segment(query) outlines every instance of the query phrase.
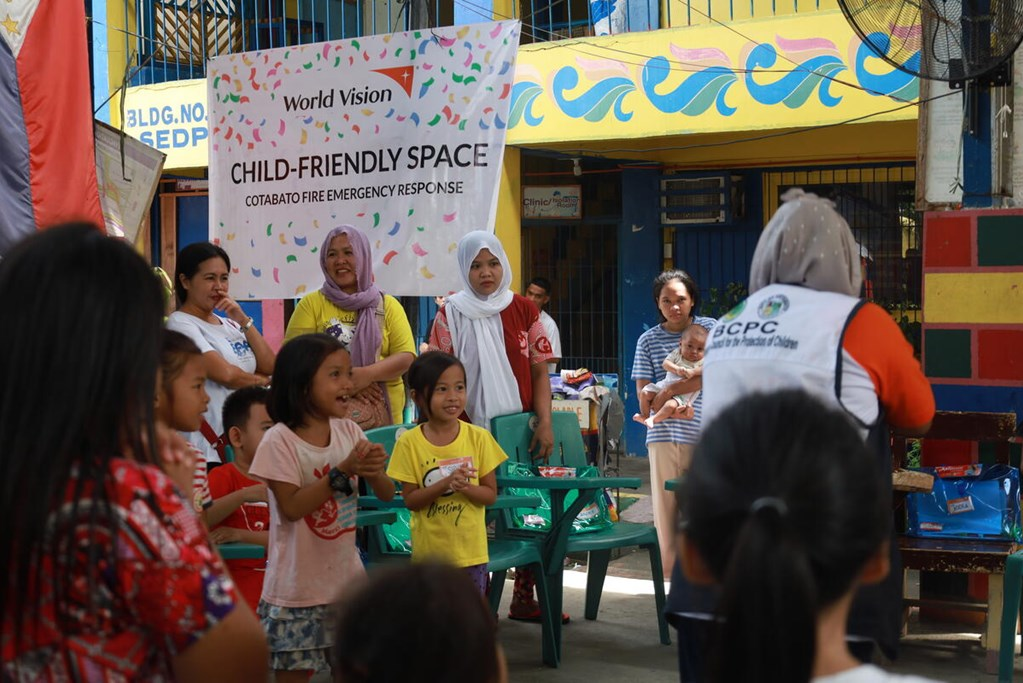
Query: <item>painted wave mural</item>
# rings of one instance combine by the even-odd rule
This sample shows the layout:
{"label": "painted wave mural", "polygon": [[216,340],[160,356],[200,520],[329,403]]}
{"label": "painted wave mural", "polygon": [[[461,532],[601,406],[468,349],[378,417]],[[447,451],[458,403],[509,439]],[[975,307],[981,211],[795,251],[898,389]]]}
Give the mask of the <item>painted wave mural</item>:
{"label": "painted wave mural", "polygon": [[[751,43],[741,50],[738,67],[720,47],[688,48],[669,43],[667,55],[656,55],[641,61],[624,63],[616,60],[575,58],[572,64],[561,67],[547,82],[534,70],[513,85],[508,126],[540,126],[544,118],[532,110],[542,95],[548,97],[564,115],[596,124],[613,116],[618,122],[629,122],[641,97],[662,113],[693,117],[712,111],[725,118],[736,114],[738,104],[729,101],[729,94],[739,82],[757,104],[798,109],[811,100],[831,109],[842,102],[841,88],[836,81],[861,87],[871,95],[907,103],[919,97],[919,79],[883,62],[858,40],[853,40],[845,56],[833,42],[825,38],[791,39],[778,35],[773,42]],[[913,55],[906,63],[911,68],[919,56]]]}

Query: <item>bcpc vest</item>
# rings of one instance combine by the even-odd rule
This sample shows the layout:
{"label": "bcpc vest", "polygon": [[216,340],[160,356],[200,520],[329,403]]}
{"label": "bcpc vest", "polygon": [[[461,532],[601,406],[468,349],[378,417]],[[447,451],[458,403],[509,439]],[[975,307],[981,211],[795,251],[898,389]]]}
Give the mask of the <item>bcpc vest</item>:
{"label": "bcpc vest", "polygon": [[829,405],[842,407],[851,415],[864,433],[878,418],[878,399],[873,383],[866,371],[842,350],[842,340],[849,321],[863,302],[853,297],[791,285],[774,284],[757,291],[720,319],[707,341],[703,375],[703,420],[706,425],[730,404],[751,392],[798,388],[818,397]]}

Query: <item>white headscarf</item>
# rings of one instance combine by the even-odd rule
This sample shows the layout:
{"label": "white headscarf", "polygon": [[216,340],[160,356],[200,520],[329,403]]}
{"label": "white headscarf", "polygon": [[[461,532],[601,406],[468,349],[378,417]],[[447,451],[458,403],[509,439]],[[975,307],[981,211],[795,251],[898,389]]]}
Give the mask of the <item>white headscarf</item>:
{"label": "white headscarf", "polygon": [[804,286],[814,290],[838,293],[859,297],[862,280],[859,248],[846,221],[835,209],[833,202],[796,188],[785,193],[782,197],[783,203],[765,227],[760,237],[752,259],[749,290],[750,294],[773,283]]}
{"label": "white headscarf", "polygon": [[[509,288],[511,283],[511,268],[503,247],[495,235],[484,231],[474,231],[465,235],[458,244],[457,254],[463,289],[448,298],[445,306],[454,354],[465,365],[467,385],[467,402],[466,411],[473,424],[489,430],[491,417],[520,412],[522,406],[517,383],[506,354],[503,329],[500,313],[512,303],[513,295]],[[468,276],[472,262],[484,248],[488,250],[500,261],[503,268],[503,277],[496,290],[488,296],[482,296],[475,292],[470,284]]]}

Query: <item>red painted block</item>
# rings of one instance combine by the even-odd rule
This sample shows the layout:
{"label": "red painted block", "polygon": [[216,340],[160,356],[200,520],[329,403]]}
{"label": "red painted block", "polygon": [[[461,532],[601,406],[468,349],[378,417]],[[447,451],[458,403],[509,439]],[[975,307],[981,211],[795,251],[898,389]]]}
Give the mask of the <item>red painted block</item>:
{"label": "red painted block", "polygon": [[936,267],[970,267],[972,263],[973,246],[969,216],[930,216],[925,219],[923,256],[925,268]]}
{"label": "red painted block", "polygon": [[1023,331],[1015,330],[978,330],[977,334],[978,346],[978,370],[980,379],[1000,380],[1023,380]]}
{"label": "red painted block", "polygon": [[961,465],[974,463],[976,459],[974,455],[973,442],[952,440],[937,440],[925,438],[922,445],[921,464],[927,467],[933,467],[941,465]]}

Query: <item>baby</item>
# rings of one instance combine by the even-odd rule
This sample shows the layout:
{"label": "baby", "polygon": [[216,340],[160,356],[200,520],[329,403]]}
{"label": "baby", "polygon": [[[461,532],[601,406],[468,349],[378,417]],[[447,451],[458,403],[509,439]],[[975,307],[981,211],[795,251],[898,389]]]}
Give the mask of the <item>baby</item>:
{"label": "baby", "polygon": [[702,374],[702,364],[708,331],[702,326],[694,323],[685,329],[680,338],[678,348],[671,352],[662,365],[668,375],[659,382],[647,384],[640,393],[640,413],[635,414],[633,419],[650,427],[669,418],[681,416],[685,408],[694,401],[699,391],[673,396],[655,413],[651,415],[651,406],[655,396],[659,391],[674,382],[689,379]]}

